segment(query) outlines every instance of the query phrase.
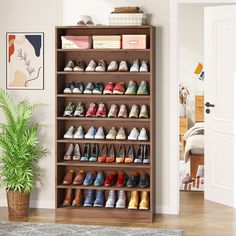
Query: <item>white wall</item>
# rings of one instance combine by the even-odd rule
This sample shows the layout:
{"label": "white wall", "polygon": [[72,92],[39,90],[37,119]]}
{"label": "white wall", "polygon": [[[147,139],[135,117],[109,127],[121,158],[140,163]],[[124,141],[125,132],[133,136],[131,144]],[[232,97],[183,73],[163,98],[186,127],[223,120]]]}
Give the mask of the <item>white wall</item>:
{"label": "white wall", "polygon": [[[40,102],[45,104],[42,117],[44,118],[43,125],[44,125],[41,134],[42,143],[50,150],[48,156],[40,161],[40,166],[43,170],[42,186],[32,192],[31,199],[31,206],[45,208],[54,208],[54,182],[55,139],[55,104],[54,99],[55,76],[54,72],[55,64],[55,60],[54,47],[55,41],[54,37],[55,33],[54,25],[61,25],[61,4],[60,0],[43,0],[39,1],[23,0],[19,1],[9,0],[1,3],[0,10],[0,61],[0,88],[6,88],[6,47],[5,42],[6,32],[44,32],[44,56],[44,69],[45,67],[44,76],[44,90],[26,91],[13,91],[11,92],[16,99],[21,99],[27,96],[34,103]],[[2,188],[0,192],[0,206],[6,205],[5,190]]]}
{"label": "white wall", "polygon": [[195,122],[195,95],[203,95],[204,81],[201,81],[194,76],[194,71],[198,63],[204,63],[204,5],[200,4],[180,4],[179,11],[179,78],[180,82],[187,86],[190,91],[190,96],[188,102],[187,112],[187,116],[191,118],[192,122]]}
{"label": "white wall", "polygon": [[[156,158],[157,206],[158,212],[169,213],[175,213],[171,207],[173,204],[170,199],[171,193],[171,179],[170,167],[171,159],[169,156],[169,132],[169,93],[170,89],[169,72],[169,2],[161,0],[132,0],[128,1],[124,0],[117,1],[113,0],[94,0],[90,1],[66,0],[62,2],[55,0],[48,1],[44,0],[38,2],[27,0],[15,1],[11,0],[1,3],[0,14],[0,38],[5,38],[6,31],[45,31],[45,90],[37,92],[33,91],[19,92],[12,92],[18,98],[28,95],[33,102],[39,101],[47,104],[47,116],[45,121],[44,136],[43,142],[49,147],[51,154],[45,159],[41,163],[45,170],[45,176],[43,180],[43,185],[38,192],[34,192],[31,199],[39,204],[40,207],[54,208],[54,152],[55,148],[54,141],[54,109],[55,105],[54,100],[54,85],[55,81],[54,72],[54,25],[61,25],[61,16],[64,25],[75,24],[78,20],[78,16],[82,14],[87,14],[92,15],[95,23],[106,23],[107,16],[116,5],[123,6],[141,6],[147,13],[151,14],[151,23],[157,27],[157,85],[156,89],[157,97],[157,149]],[[0,54],[2,57],[0,61],[1,85],[1,87],[5,87],[5,40],[0,41]],[[0,205],[5,205],[6,203],[4,190],[2,190],[0,196]]]}

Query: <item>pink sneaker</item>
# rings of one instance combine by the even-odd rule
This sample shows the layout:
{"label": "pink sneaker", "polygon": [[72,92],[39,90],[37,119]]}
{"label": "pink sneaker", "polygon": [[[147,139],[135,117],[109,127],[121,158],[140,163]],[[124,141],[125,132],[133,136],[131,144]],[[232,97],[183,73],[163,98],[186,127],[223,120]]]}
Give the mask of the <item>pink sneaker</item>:
{"label": "pink sneaker", "polygon": [[120,109],[118,115],[119,118],[127,118],[128,116],[127,108],[126,105],[122,104],[120,107]]}
{"label": "pink sneaker", "polygon": [[95,103],[91,103],[89,106],[89,108],[86,114],[86,117],[95,117],[96,115],[97,109],[97,105]]}
{"label": "pink sneaker", "polygon": [[113,104],[110,109],[108,115],[109,118],[116,118],[117,116],[118,110],[118,106],[115,104]]}
{"label": "pink sneaker", "polygon": [[109,82],[105,87],[103,94],[110,94],[108,95],[113,94],[114,87],[114,83],[113,82]]}
{"label": "pink sneaker", "polygon": [[99,107],[96,114],[96,117],[106,117],[106,113],[107,114],[106,108],[104,103],[100,103],[102,104],[99,104]]}
{"label": "pink sneaker", "polygon": [[113,93],[113,94],[120,95],[124,94],[125,92],[125,86],[123,82],[119,82],[121,83],[117,83],[114,88]]}

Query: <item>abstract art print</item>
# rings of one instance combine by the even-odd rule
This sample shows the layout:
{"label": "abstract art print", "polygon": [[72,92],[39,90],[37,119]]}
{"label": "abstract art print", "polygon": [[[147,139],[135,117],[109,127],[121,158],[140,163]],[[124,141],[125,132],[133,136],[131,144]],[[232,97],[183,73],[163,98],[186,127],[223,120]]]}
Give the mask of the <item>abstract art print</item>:
{"label": "abstract art print", "polygon": [[44,33],[7,33],[6,37],[7,43],[7,89],[13,89],[40,90],[44,89]]}

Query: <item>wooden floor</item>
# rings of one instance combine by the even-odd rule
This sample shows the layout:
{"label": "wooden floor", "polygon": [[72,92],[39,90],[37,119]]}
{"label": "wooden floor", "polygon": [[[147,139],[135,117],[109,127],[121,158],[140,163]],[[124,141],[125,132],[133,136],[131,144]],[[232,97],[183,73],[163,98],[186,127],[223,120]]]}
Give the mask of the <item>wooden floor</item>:
{"label": "wooden floor", "polygon": [[[151,224],[144,224],[140,223],[136,224],[131,224],[127,223],[123,224],[117,222],[116,226],[130,226],[153,227],[164,228],[181,229],[185,230],[187,236],[231,236],[236,235],[236,210],[225,206],[209,202],[203,200],[203,193],[197,192],[181,192],[181,212],[179,216],[171,215],[157,215],[155,223]],[[55,215],[53,210],[37,209],[32,209],[30,212],[30,217],[28,221],[32,222],[63,223],[81,223],[77,221],[72,221],[69,219],[55,219]],[[0,208],[0,220],[7,220],[7,208]],[[105,222],[98,222],[95,224],[102,225],[111,225]],[[88,222],[84,223],[82,224],[90,224]]]}

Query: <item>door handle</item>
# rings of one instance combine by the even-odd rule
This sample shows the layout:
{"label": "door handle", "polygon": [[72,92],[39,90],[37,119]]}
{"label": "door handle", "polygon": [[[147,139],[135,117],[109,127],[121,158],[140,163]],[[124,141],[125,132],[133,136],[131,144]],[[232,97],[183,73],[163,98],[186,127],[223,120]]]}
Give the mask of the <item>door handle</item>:
{"label": "door handle", "polygon": [[213,104],[208,103],[210,102],[206,102],[205,106],[208,107],[215,107],[215,105]]}

